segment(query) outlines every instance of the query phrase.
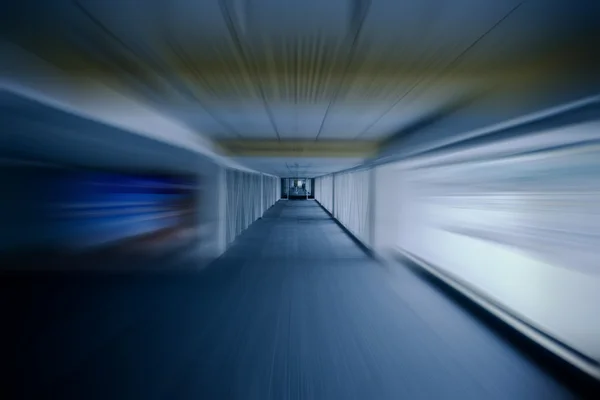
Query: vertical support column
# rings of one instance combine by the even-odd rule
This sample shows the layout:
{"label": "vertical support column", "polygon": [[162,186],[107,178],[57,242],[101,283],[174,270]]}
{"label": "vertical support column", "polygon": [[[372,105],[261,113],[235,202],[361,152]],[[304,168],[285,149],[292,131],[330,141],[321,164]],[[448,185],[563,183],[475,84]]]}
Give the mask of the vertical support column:
{"label": "vertical support column", "polygon": [[368,172],[368,186],[367,190],[369,191],[367,216],[368,228],[368,245],[373,247],[375,243],[375,226],[377,199],[377,195],[376,191],[377,187],[376,180],[376,167],[371,167]]}
{"label": "vertical support column", "polygon": [[265,177],[261,172],[260,174],[260,213],[259,217],[260,219],[263,215],[265,211],[265,194],[264,181]]}
{"label": "vertical support column", "polygon": [[304,178],[304,183],[305,197],[306,201],[308,198],[309,182],[310,181],[306,178]]}
{"label": "vertical support column", "polygon": [[198,235],[199,240],[197,248],[194,251],[194,256],[198,256],[198,261],[204,261],[198,263],[196,267],[200,268],[205,264],[202,262],[208,262],[221,255],[227,249],[226,236],[227,232],[226,227],[226,215],[227,197],[226,176],[227,170],[223,167],[206,160],[200,160],[198,164],[199,192],[199,200],[197,205]]}
{"label": "vertical support column", "polygon": [[280,199],[283,199],[285,194],[285,178],[280,178],[278,182],[279,182]]}
{"label": "vertical support column", "polygon": [[332,201],[331,208],[331,213],[335,219],[336,218],[337,218],[336,212],[335,201],[335,176],[337,175],[333,174],[332,173],[331,187],[332,185],[331,192]]}
{"label": "vertical support column", "polygon": [[398,172],[392,166],[385,166],[374,167],[374,188],[373,233],[373,238],[372,247],[377,255],[384,257],[393,249],[396,248],[399,229],[399,218],[400,214],[399,205],[399,200],[400,192],[398,178]]}
{"label": "vertical support column", "polygon": [[227,245],[227,225],[226,211],[227,207],[227,193],[226,170],[225,168],[219,166],[216,175],[216,182],[217,200],[218,198],[217,207],[217,257],[226,251]]}

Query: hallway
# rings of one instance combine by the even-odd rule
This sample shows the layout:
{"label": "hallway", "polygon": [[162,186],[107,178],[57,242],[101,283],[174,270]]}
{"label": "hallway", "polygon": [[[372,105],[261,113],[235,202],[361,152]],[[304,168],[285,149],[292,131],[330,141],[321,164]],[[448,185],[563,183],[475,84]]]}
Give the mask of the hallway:
{"label": "hallway", "polygon": [[265,215],[239,236],[224,255],[200,273],[125,275],[36,276],[17,283],[2,279],[3,305],[18,301],[28,307],[26,321],[14,313],[8,317],[20,322],[8,325],[14,337],[5,350],[18,356],[17,375],[8,381],[16,385],[23,398],[136,399],[450,399],[570,399],[572,395],[508,343],[409,270],[390,271],[369,258],[315,201],[278,201]]}

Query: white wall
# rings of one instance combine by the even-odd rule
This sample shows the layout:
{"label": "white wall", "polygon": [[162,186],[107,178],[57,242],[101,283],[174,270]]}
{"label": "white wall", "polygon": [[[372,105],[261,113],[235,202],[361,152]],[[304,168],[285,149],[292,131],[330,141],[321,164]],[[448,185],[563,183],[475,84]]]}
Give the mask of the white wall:
{"label": "white wall", "polygon": [[369,222],[371,202],[370,192],[371,184],[369,170],[358,171],[335,174],[334,183],[334,190],[335,194],[333,203],[334,216],[351,232],[357,237],[367,244],[370,240],[370,230],[371,226]]}
{"label": "white wall", "polygon": [[315,179],[315,199],[326,209],[331,213],[333,213],[333,175],[329,175],[321,177]]}
{"label": "white wall", "polygon": [[261,215],[277,201],[281,196],[281,189],[280,178],[262,174],[262,211]]}
{"label": "white wall", "polygon": [[[432,265],[529,324],[590,358],[600,361],[600,209],[600,121],[570,125],[503,139],[376,167],[369,173],[365,171],[340,173],[316,179],[317,200],[362,241],[379,253],[395,248],[407,252]],[[366,194],[370,188],[374,197],[369,200]]]}
{"label": "white wall", "polygon": [[225,224],[225,242],[228,246],[242,232],[246,229],[255,221],[262,216],[264,212],[278,200],[279,184],[279,178],[258,173],[252,173],[228,168],[225,172],[225,211],[223,223]]}
{"label": "white wall", "polygon": [[[600,146],[583,143],[577,148],[554,149],[545,147],[545,134],[532,139],[525,137],[513,141],[538,152],[501,158],[494,157],[504,149],[501,143],[469,149],[469,158],[450,165],[424,165],[401,163],[397,165],[397,181],[402,189],[399,206],[401,214],[397,240],[398,246],[422,258],[479,290],[531,324],[588,356],[600,361],[600,319],[597,314],[600,301],[600,265],[598,261],[600,240]],[[600,123],[567,126],[560,131],[565,138],[599,135]],[[484,153],[485,159],[477,159]]]}

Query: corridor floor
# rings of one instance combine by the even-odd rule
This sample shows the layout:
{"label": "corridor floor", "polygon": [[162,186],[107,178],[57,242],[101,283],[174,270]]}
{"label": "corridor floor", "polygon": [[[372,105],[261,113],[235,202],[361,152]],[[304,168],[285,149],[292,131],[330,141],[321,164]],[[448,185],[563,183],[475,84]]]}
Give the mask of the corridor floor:
{"label": "corridor floor", "polygon": [[[367,256],[314,201],[280,201],[239,237],[223,256],[200,273],[186,273],[56,278],[45,276],[29,284],[26,295],[22,288],[9,290],[3,283],[3,301],[21,301],[19,311],[2,310],[10,323],[11,343],[2,345],[3,360],[14,360],[7,380],[20,395],[16,398],[141,399],[368,399],[554,399],[573,398],[572,394],[504,340],[407,269],[392,273]],[[27,318],[18,318],[17,313],[26,313]]]}

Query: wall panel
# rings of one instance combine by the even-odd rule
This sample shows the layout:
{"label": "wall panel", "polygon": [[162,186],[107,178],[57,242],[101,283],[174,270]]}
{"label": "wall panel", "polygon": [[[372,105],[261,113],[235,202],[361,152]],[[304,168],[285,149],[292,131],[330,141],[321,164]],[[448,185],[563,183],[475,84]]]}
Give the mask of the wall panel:
{"label": "wall panel", "polygon": [[600,265],[598,261],[600,240],[600,122],[592,121],[517,135],[499,135],[497,140],[474,141],[467,145],[364,170],[342,172],[315,179],[316,199],[359,239],[378,252],[398,249],[418,257],[530,326],[564,345],[568,352],[589,365],[600,365],[600,320],[597,316],[600,302]]}
{"label": "wall panel", "polygon": [[315,179],[315,199],[326,209],[330,212],[333,212],[333,175],[329,175],[321,177]]}
{"label": "wall panel", "polygon": [[335,173],[334,184],[334,215],[344,226],[364,243],[369,245],[370,237],[369,211],[370,203],[370,175],[368,169],[336,174]]}
{"label": "wall panel", "polygon": [[255,221],[262,216],[263,212],[274,204],[278,198],[278,192],[279,178],[257,173],[252,173],[231,169],[226,170],[226,206],[225,219],[226,243],[229,244],[242,232],[246,229]]}
{"label": "wall panel", "polygon": [[[568,126],[559,131],[544,132],[453,152],[451,157],[429,158],[424,162],[398,163],[395,184],[401,188],[396,210],[399,214],[397,246],[414,254],[475,289],[519,318],[590,358],[600,361],[600,320],[597,316],[600,302],[600,270],[597,257],[600,246],[600,151],[600,123]],[[555,146],[553,138],[573,141],[567,146]]]}

